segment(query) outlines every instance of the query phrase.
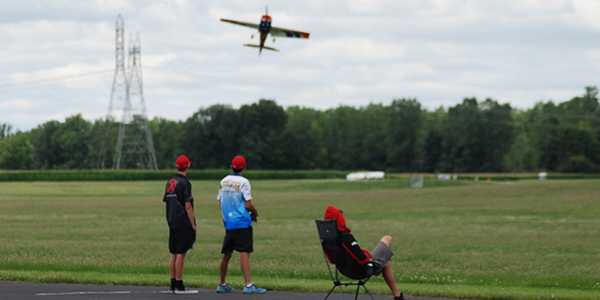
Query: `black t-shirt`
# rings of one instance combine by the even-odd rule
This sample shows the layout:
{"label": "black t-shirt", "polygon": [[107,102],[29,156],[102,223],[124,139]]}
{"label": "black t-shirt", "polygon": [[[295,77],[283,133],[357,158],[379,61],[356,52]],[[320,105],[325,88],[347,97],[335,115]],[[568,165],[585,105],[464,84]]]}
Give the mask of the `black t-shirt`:
{"label": "black t-shirt", "polygon": [[193,208],[193,197],[191,188],[191,184],[186,177],[180,174],[177,174],[168,181],[166,185],[165,193],[163,200],[166,204],[166,217],[169,227],[173,229],[180,228],[192,227],[192,225],[187,214],[185,207],[186,203],[190,202]]}

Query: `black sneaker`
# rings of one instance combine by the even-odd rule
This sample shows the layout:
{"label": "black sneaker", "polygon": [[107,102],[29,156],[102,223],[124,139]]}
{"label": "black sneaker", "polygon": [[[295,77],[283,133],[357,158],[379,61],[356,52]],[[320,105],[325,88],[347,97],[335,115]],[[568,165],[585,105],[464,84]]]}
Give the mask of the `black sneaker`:
{"label": "black sneaker", "polygon": [[398,297],[394,297],[394,300],[405,300],[405,297],[404,299],[402,292],[401,295]]}
{"label": "black sneaker", "polygon": [[176,286],[174,290],[174,294],[197,294],[198,292],[198,290],[190,290],[186,287],[184,286],[182,281],[177,281],[176,284]]}
{"label": "black sneaker", "polygon": [[175,279],[171,279],[171,286],[169,288],[169,293],[172,294],[174,293],[176,285],[176,281]]}
{"label": "black sneaker", "polygon": [[198,290],[190,290],[186,287],[184,286],[182,287],[176,287],[174,291],[174,294],[179,294],[177,295],[184,294],[198,294]]}

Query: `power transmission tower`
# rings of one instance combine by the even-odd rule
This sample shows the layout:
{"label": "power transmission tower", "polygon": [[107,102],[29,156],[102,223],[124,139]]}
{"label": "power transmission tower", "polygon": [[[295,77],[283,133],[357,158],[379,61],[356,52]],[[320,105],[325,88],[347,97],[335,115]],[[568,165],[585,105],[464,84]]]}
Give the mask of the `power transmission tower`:
{"label": "power transmission tower", "polygon": [[100,168],[104,169],[105,165],[108,148],[111,143],[111,136],[113,125],[116,119],[115,116],[115,112],[122,112],[124,108],[124,105],[127,93],[127,78],[125,70],[124,32],[124,23],[120,14],[116,21],[116,49],[115,60],[116,64],[108,112],[106,117],[105,130],[105,135],[102,141],[101,151],[99,163]]}
{"label": "power transmission tower", "polygon": [[158,169],[155,151],[148,119],[144,96],[141,66],[141,44],[138,31],[136,40],[130,37],[128,68],[129,73],[125,73],[124,60],[124,28],[121,16],[117,18],[117,63],[107,118],[107,122],[115,121],[115,112],[122,114],[119,124],[119,130],[112,169],[131,168],[141,168]]}
{"label": "power transmission tower", "polygon": [[127,167],[141,168],[158,169],[157,165],[156,156],[149,124],[147,117],[147,111],[143,91],[143,85],[141,65],[141,45],[139,31],[135,40],[130,35],[129,60],[128,67],[129,73],[129,77],[127,81],[127,91],[125,107],[120,125],[115,157],[115,161],[113,167],[119,169],[122,163]]}

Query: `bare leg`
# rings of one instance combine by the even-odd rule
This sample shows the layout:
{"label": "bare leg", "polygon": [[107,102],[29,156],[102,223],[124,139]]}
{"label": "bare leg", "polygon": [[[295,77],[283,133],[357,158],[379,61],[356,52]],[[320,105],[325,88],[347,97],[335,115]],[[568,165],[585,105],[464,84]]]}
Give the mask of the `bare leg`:
{"label": "bare leg", "polygon": [[244,278],[245,284],[248,285],[252,283],[250,276],[250,253],[248,252],[242,252],[241,255],[241,267]]}
{"label": "bare leg", "polygon": [[171,278],[176,278],[176,256],[175,254],[171,254],[169,263],[170,277]]}
{"label": "bare leg", "polygon": [[[397,288],[396,282],[393,273],[391,265],[391,262],[388,261],[384,266],[383,269],[382,274],[385,281],[388,286],[394,295],[395,297],[399,297],[401,294]],[[380,240],[389,247],[391,246],[392,242],[392,237],[390,236],[385,236]]]}
{"label": "bare leg", "polygon": [[387,236],[382,237],[382,239],[380,241],[387,245],[389,249],[390,246],[391,247],[392,242],[392,238],[393,237],[385,235]]}
{"label": "bare leg", "polygon": [[176,257],[175,267],[176,271],[175,276],[176,280],[182,280],[184,264],[184,262],[186,254],[177,254]]}
{"label": "bare leg", "polygon": [[228,268],[228,264],[232,256],[232,252],[223,254],[220,264],[220,284],[225,284],[226,282],[225,280]]}
{"label": "bare leg", "polygon": [[382,274],[385,281],[388,286],[394,295],[395,297],[399,297],[401,294],[397,288],[391,265],[391,262],[387,262],[385,266],[384,267]]}

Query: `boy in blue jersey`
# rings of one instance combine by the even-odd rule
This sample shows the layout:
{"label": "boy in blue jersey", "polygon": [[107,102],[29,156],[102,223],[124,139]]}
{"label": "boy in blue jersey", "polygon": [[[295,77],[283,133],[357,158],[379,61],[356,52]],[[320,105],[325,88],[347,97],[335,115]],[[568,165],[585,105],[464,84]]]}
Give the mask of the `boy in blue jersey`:
{"label": "boy in blue jersey", "polygon": [[217,199],[219,200],[226,232],[221,252],[223,255],[220,264],[220,282],[216,291],[220,293],[232,292],[235,290],[227,284],[225,280],[229,262],[232,256],[233,251],[238,251],[241,255],[241,267],[244,278],[245,284],[243,292],[246,294],[265,293],[266,289],[256,287],[252,282],[250,278],[250,253],[253,252],[253,242],[252,221],[256,221],[258,216],[258,212],[251,202],[251,189],[249,181],[241,176],[246,166],[245,158],[241,156],[236,156],[231,163],[232,173],[223,179],[220,184],[220,189]]}

